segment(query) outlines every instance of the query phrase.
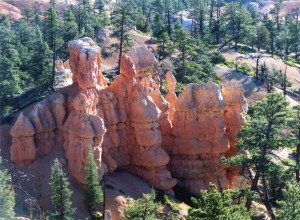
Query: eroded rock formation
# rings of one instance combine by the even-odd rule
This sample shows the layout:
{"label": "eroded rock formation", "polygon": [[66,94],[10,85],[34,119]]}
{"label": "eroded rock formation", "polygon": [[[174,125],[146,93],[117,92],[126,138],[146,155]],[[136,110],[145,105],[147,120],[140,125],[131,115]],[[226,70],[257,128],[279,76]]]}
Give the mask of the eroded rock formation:
{"label": "eroded rock formation", "polygon": [[221,94],[221,88],[215,83],[209,82],[203,85],[193,84],[187,85],[184,90],[179,96],[174,105],[175,109],[172,132],[175,137],[174,143],[169,153],[171,158],[170,167],[172,175],[178,179],[178,184],[194,194],[198,194],[200,189],[206,188],[210,182],[215,182],[219,181],[225,188],[228,184],[226,177],[226,171],[219,162],[220,156],[225,154],[229,148],[228,141],[225,136],[225,122],[222,116],[225,107],[225,103]]}
{"label": "eroded rock formation", "polygon": [[[103,145],[104,151],[104,160],[107,165],[111,173],[119,167],[126,167],[132,172],[142,177],[148,182],[156,188],[164,190],[169,190],[176,184],[176,180],[172,178],[166,167],[169,161],[169,155],[161,148],[162,136],[160,126],[160,121],[164,116],[162,111],[159,107],[161,106],[160,101],[157,95],[158,88],[153,81],[150,76],[141,66],[139,72],[136,71],[134,63],[132,59],[126,55],[123,55],[121,65],[121,75],[117,77],[113,83],[108,89],[101,92],[104,99],[102,105],[106,123],[108,127],[108,131]],[[155,96],[155,101],[152,97]]]}
{"label": "eroded rock formation", "polygon": [[[79,182],[83,182],[88,147],[92,147],[95,160],[99,169],[100,177],[105,172],[111,173],[120,168],[125,169],[141,177],[154,187],[170,193],[176,182],[191,192],[197,194],[201,188],[205,188],[209,182],[219,182],[225,187],[233,180],[231,168],[226,167],[219,163],[219,158],[224,155],[231,156],[234,151],[236,143],[235,137],[243,121],[241,114],[245,102],[240,88],[234,85],[225,86],[222,90],[219,86],[211,82],[201,85],[189,84],[178,98],[175,93],[176,80],[171,73],[167,73],[166,78],[169,90],[166,99],[160,94],[159,87],[152,78],[156,60],[146,47],[135,49],[136,53],[130,56],[124,55],[120,66],[121,73],[109,87],[106,79],[100,72],[101,66],[100,49],[89,37],[69,42],[70,58],[70,65],[73,75],[73,85],[62,89],[37,104],[26,114],[22,112],[10,132],[13,137],[13,143],[11,147],[11,159],[18,165],[28,165],[39,156],[47,155],[56,143],[63,147],[69,168],[72,174]],[[56,139],[57,130],[62,133],[63,139]]]}

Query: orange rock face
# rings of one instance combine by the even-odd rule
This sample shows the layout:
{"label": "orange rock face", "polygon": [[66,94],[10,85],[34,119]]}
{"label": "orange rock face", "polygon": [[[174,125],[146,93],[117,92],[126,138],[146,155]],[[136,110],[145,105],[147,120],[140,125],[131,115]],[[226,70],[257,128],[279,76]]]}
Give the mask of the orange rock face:
{"label": "orange rock face", "polygon": [[156,188],[163,190],[169,190],[176,184],[176,180],[172,178],[170,173],[166,167],[169,161],[169,155],[161,148],[162,136],[160,126],[160,120],[163,118],[162,111],[159,107],[164,100],[167,103],[163,98],[160,101],[154,83],[150,76],[144,71],[137,72],[134,63],[130,57],[123,55],[121,65],[121,75],[116,78],[112,85],[108,87],[108,91],[102,91],[102,96],[109,94],[111,101],[107,103],[107,97],[105,100],[106,104],[102,103],[105,121],[109,126],[103,147],[104,151],[103,159],[107,165],[110,173],[120,167],[126,167],[130,171],[140,176]]}
{"label": "orange rock face", "polygon": [[[243,95],[243,88],[239,85],[232,83],[225,84],[222,89],[222,95],[226,104],[224,112],[224,118],[226,126],[226,133],[225,135],[229,142],[230,149],[226,152],[226,156],[231,156],[235,154],[237,150],[236,145],[238,141],[236,137],[240,129],[243,124],[244,120],[242,113],[247,110],[247,104],[244,96]],[[237,182],[236,177],[238,177],[239,169],[232,167],[227,167],[227,178],[229,181],[231,187],[233,187],[235,182]]]}
{"label": "orange rock face", "polygon": [[[22,112],[10,132],[13,137],[13,142],[11,148],[11,159],[17,165],[28,165],[39,156],[43,156],[50,152],[55,144],[63,147],[71,174],[80,182],[84,182],[84,170],[89,145],[93,150],[95,160],[99,169],[100,178],[105,171],[111,173],[118,169],[125,169],[141,177],[154,187],[170,193],[177,182],[191,192],[197,194],[211,182],[219,182],[226,187],[233,178],[233,169],[224,166],[218,161],[222,155],[232,156],[237,141],[235,137],[243,122],[241,114],[245,101],[240,88],[232,85],[227,85],[222,89],[217,85],[211,82],[201,85],[189,84],[178,98],[175,93],[176,80],[171,72],[167,73],[166,78],[169,90],[166,99],[161,95],[159,88],[152,78],[156,59],[146,47],[137,48],[132,56],[123,55],[120,69],[121,73],[109,87],[106,79],[100,72],[100,50],[90,38],[83,38],[69,42],[70,58],[70,65],[73,75],[73,85],[60,90],[34,106],[28,114]],[[56,137],[56,132],[63,133],[63,140]]]}
{"label": "orange rock face", "polygon": [[215,83],[209,82],[203,85],[193,84],[187,85],[184,90],[179,96],[174,105],[175,109],[172,132],[175,137],[173,146],[169,153],[171,158],[170,169],[172,175],[178,179],[178,184],[194,194],[199,194],[200,189],[207,188],[209,182],[213,182],[217,183],[218,179],[224,187],[228,185],[226,177],[226,171],[219,161],[220,157],[226,153],[229,148],[228,141],[225,136],[225,122],[222,116],[225,107],[225,103],[221,95],[221,88]]}

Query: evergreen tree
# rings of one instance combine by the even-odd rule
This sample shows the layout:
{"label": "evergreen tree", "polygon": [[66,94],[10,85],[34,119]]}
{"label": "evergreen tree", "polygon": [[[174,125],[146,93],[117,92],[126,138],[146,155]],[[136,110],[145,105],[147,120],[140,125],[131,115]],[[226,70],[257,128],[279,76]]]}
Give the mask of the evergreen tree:
{"label": "evergreen tree", "polygon": [[63,42],[62,51],[59,53],[63,55],[60,57],[66,59],[69,57],[69,53],[68,46],[69,41],[73,40],[78,38],[78,28],[75,17],[72,10],[71,9],[67,9],[64,13],[63,28],[62,34]]}
{"label": "evergreen tree", "polygon": [[93,151],[92,147],[89,147],[88,152],[87,163],[85,169],[85,180],[84,185],[86,197],[86,204],[90,211],[94,211],[97,207],[103,200],[103,193],[99,183],[99,178],[97,170],[97,166],[95,160],[94,161]]}
{"label": "evergreen tree", "polygon": [[163,21],[161,20],[159,15],[157,13],[154,18],[153,24],[152,27],[152,33],[153,37],[157,39],[161,37],[164,32],[166,31],[164,25]]}
{"label": "evergreen tree", "polygon": [[60,47],[62,42],[61,41],[59,34],[60,27],[60,23],[58,17],[56,9],[54,7],[50,7],[47,11],[46,15],[45,24],[45,39],[53,53],[52,56],[52,88],[54,91],[55,71],[55,61],[57,57],[57,52]]}
{"label": "evergreen tree", "polygon": [[131,0],[124,0],[122,1],[117,1],[113,8],[112,15],[112,23],[115,27],[115,29],[112,36],[116,37],[119,41],[119,43],[114,45],[113,45],[119,51],[118,68],[119,73],[120,71],[121,58],[123,53],[123,52],[130,48],[133,44],[129,32],[129,26],[128,26],[131,22],[130,18],[131,18],[133,11],[132,5],[133,7],[133,5]]}
{"label": "evergreen tree", "polygon": [[[238,166],[242,168],[243,175],[251,180],[251,186],[250,190],[258,194],[270,215],[272,219],[276,219],[273,209],[269,192],[268,178],[272,175],[271,172],[278,167],[278,162],[273,160],[274,152],[282,147],[286,147],[289,146],[289,137],[285,134],[285,129],[287,125],[288,108],[288,103],[282,94],[272,93],[268,93],[265,98],[255,104],[252,109],[253,113],[244,125],[239,134],[240,140],[238,144],[239,153],[230,159],[232,165]],[[250,210],[252,199],[248,198],[245,206]]]}
{"label": "evergreen tree", "polygon": [[98,13],[101,14],[103,11],[104,13],[104,7],[105,5],[104,0],[95,0],[94,5],[95,8],[98,9]]}
{"label": "evergreen tree", "polygon": [[191,50],[190,42],[191,40],[189,33],[183,28],[179,22],[178,20],[175,26],[173,35],[173,39],[175,47],[177,48],[179,52],[177,65],[176,70],[176,71],[178,74],[178,80],[181,81],[183,80],[184,76],[186,76],[187,72],[186,70],[186,66],[188,55],[189,50]]}
{"label": "evergreen tree", "polygon": [[0,55],[1,53],[0,60],[0,100],[1,106],[0,111],[1,117],[6,114],[10,111],[10,101],[13,96],[21,92],[21,80],[20,80],[22,73],[20,69],[21,63],[20,57],[18,52],[16,48],[16,41],[14,33],[11,28],[5,17],[1,17],[0,22]]}
{"label": "evergreen tree", "polygon": [[208,190],[201,190],[200,197],[199,199],[193,198],[192,199],[193,204],[195,208],[189,209],[188,214],[187,220],[229,220],[250,220],[251,218],[244,205],[240,204],[236,204],[233,199],[236,192],[230,190],[226,190],[219,192],[215,184],[210,183]]}
{"label": "evergreen tree", "polygon": [[30,8],[24,8],[26,9],[22,10],[22,15],[24,16],[27,23],[28,24],[29,24],[31,19],[34,15],[34,13],[32,9]]}
{"label": "evergreen tree", "polygon": [[148,194],[143,194],[143,197],[137,200],[129,199],[129,201],[127,206],[124,211],[124,215],[126,220],[151,220],[158,219],[156,216],[158,212],[158,209],[160,205],[159,203],[155,202],[155,195],[156,195],[154,190],[152,190],[152,192]]}
{"label": "evergreen tree", "polygon": [[225,7],[225,10],[222,16],[222,19],[226,22],[222,22],[224,23],[224,27],[226,31],[226,35],[229,36],[229,40],[228,40],[223,44],[225,45],[233,40],[235,44],[235,48],[237,49],[237,44],[241,42],[243,38],[247,38],[248,34],[248,28],[251,23],[251,18],[249,14],[245,10],[240,2],[230,2],[232,3],[228,3]]}
{"label": "evergreen tree", "polygon": [[293,220],[300,219],[300,183],[295,181],[293,181],[287,184],[289,185],[284,190],[284,198],[283,200],[278,202],[279,206],[278,211],[278,219],[283,220],[289,220],[287,219]]}
{"label": "evergreen tree", "polygon": [[66,173],[63,171],[61,163],[56,159],[55,158],[54,163],[54,164],[51,169],[50,183],[51,195],[51,201],[54,208],[54,210],[50,215],[50,219],[62,220],[71,219],[74,213],[75,209],[72,208],[72,204],[71,200],[72,192],[69,188],[69,182],[66,176]]}
{"label": "evergreen tree", "polygon": [[267,45],[269,45],[270,35],[269,31],[268,30],[264,25],[261,25],[257,27],[257,32],[256,45],[259,52],[261,48],[266,48]]}
{"label": "evergreen tree", "polygon": [[14,219],[14,215],[15,197],[14,192],[12,189],[12,188],[9,183],[10,181],[10,176],[7,171],[6,169],[3,169],[2,164],[2,159],[0,156],[0,219]]}
{"label": "evergreen tree", "polygon": [[293,115],[292,119],[290,123],[291,127],[293,130],[292,137],[293,135],[293,145],[296,146],[295,163],[295,164],[296,181],[299,182],[300,182],[300,106],[298,105],[293,108]]}
{"label": "evergreen tree", "polygon": [[31,76],[36,84],[35,86],[41,86],[41,88],[46,89],[51,89],[52,85],[51,84],[52,74],[51,76],[52,66],[52,54],[46,42],[43,42],[42,35],[42,34],[38,26],[37,26],[35,30],[35,34],[33,44],[33,48],[31,52],[31,58],[27,65],[28,65],[28,70]]}
{"label": "evergreen tree", "polygon": [[169,35],[168,36],[167,32],[164,32],[157,40],[157,41],[159,44],[157,48],[158,56],[158,60],[159,62],[166,58],[166,57],[171,55],[173,51],[173,47],[172,47]]}
{"label": "evergreen tree", "polygon": [[274,47],[276,35],[275,24],[273,20],[271,19],[269,19],[268,15],[265,15],[262,22],[263,22],[266,28],[268,29],[270,38],[269,45],[269,47],[266,47],[270,49],[272,57],[273,57],[275,51]]}

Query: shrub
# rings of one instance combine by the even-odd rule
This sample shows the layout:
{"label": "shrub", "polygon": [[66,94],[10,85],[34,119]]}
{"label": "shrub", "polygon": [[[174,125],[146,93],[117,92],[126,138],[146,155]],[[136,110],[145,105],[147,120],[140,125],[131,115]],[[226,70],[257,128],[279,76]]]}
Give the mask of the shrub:
{"label": "shrub", "polygon": [[225,60],[224,63],[227,67],[234,69],[236,68],[236,63],[233,61],[229,60]]}
{"label": "shrub", "polygon": [[220,52],[216,51],[212,53],[211,52],[210,57],[211,61],[213,65],[220,64],[220,63],[224,63],[226,59],[225,58]]}
{"label": "shrub", "polygon": [[248,75],[254,75],[254,73],[253,68],[248,65],[249,64],[243,63],[237,68],[238,70],[238,71],[242,72]]}

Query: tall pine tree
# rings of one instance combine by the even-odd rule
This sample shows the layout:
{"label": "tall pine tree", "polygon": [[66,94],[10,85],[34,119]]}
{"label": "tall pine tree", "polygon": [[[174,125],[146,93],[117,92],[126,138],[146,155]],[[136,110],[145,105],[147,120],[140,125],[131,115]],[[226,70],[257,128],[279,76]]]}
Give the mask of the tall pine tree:
{"label": "tall pine tree", "polygon": [[72,208],[72,204],[71,199],[72,192],[69,188],[69,182],[66,176],[66,173],[63,171],[61,163],[56,159],[55,158],[54,163],[54,164],[51,169],[50,183],[51,195],[51,201],[54,208],[54,211],[50,214],[50,219],[63,220],[69,219],[73,219],[72,217],[74,213],[75,209]]}
{"label": "tall pine tree", "polygon": [[99,183],[99,178],[97,170],[97,166],[95,160],[94,161],[93,151],[92,147],[89,147],[88,152],[87,163],[85,169],[85,180],[84,185],[86,196],[86,204],[90,211],[95,211],[99,205],[103,200],[103,193]]}
{"label": "tall pine tree", "polygon": [[57,55],[57,51],[60,46],[61,43],[59,34],[60,24],[56,9],[54,7],[50,7],[47,12],[46,14],[45,25],[45,38],[50,48],[53,52],[52,59],[52,88],[54,91],[55,71],[55,62]]}
{"label": "tall pine tree", "polygon": [[52,87],[51,82],[52,84],[51,78],[52,80],[51,70],[52,72],[52,55],[47,43],[43,41],[42,34],[38,26],[37,26],[35,30],[35,36],[33,42],[33,49],[31,53],[31,58],[29,63],[28,64],[29,68],[29,72],[32,77],[37,85],[41,86],[44,89],[49,89]]}
{"label": "tall pine tree", "polygon": [[[270,186],[268,184],[268,179],[271,178],[272,170],[278,169],[279,163],[273,159],[274,155],[277,155],[273,152],[281,148],[289,146],[289,138],[286,134],[285,130],[287,125],[288,113],[288,103],[282,94],[274,93],[270,93],[263,99],[255,104],[253,108],[253,113],[250,118],[246,122],[241,130],[239,135],[240,139],[238,146],[240,153],[230,159],[235,166],[240,166],[244,176],[248,178],[251,182],[250,190],[254,193],[257,193],[270,215],[272,219],[276,219],[273,209],[271,199],[269,194],[270,190]],[[248,197],[246,205],[249,211],[251,205],[252,199]]]}
{"label": "tall pine tree", "polygon": [[116,37],[119,41],[119,43],[114,45],[119,51],[118,68],[119,73],[120,71],[121,58],[124,51],[125,51],[132,46],[132,42],[131,37],[129,33],[129,28],[128,24],[130,23],[131,14],[133,13],[132,3],[131,0],[125,0],[121,1],[117,1],[117,2],[114,6],[112,13],[112,23],[115,27],[115,29],[112,36]]}

